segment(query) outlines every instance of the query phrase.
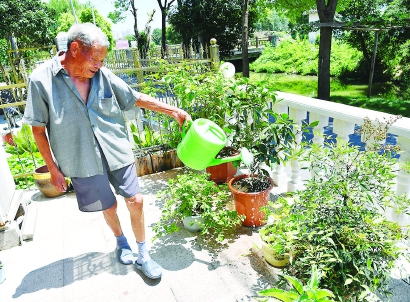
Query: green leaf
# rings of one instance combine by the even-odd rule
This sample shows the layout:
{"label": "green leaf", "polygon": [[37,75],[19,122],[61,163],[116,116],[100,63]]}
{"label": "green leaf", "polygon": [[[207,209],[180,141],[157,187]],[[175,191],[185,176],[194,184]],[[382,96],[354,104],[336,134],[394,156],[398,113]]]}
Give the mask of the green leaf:
{"label": "green leaf", "polygon": [[293,300],[293,295],[291,295],[291,292],[286,291],[279,289],[277,289],[273,288],[275,289],[270,289],[264,290],[259,292],[259,295],[263,296],[267,296],[272,297],[279,299],[284,302],[292,302]]}
{"label": "green leaf", "polygon": [[332,291],[325,289],[317,289],[315,295],[317,300],[324,299],[322,298],[329,297],[335,297],[335,296]]}
{"label": "green leaf", "polygon": [[309,127],[313,127],[312,128],[317,126],[319,123],[319,121],[315,121],[311,123],[307,126]]}
{"label": "green leaf", "polygon": [[296,290],[299,294],[302,294],[304,290],[303,289],[303,285],[297,278],[290,276],[284,276],[292,285]]}
{"label": "green leaf", "polygon": [[347,279],[346,280],[344,284],[345,286],[351,284],[353,281],[353,279],[349,278]]}

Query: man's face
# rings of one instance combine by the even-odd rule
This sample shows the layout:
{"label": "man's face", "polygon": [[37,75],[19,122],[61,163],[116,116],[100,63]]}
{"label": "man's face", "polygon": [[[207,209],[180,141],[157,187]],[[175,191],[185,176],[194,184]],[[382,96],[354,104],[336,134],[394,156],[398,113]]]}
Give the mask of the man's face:
{"label": "man's face", "polygon": [[97,43],[94,43],[89,49],[79,46],[76,58],[77,70],[77,74],[82,77],[88,78],[92,78],[98,70],[102,67],[108,51],[106,47],[104,47]]}

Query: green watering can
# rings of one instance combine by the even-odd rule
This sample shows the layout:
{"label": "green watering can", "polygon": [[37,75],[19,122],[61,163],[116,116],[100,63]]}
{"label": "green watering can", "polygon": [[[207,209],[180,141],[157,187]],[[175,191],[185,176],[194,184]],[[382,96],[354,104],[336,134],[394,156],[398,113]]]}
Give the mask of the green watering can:
{"label": "green watering can", "polygon": [[208,167],[234,161],[241,160],[248,166],[253,162],[253,156],[246,148],[242,148],[239,155],[219,159],[215,158],[221,149],[226,146],[226,136],[223,130],[215,123],[206,119],[200,118],[190,123],[190,127],[185,134],[185,126],[183,127],[182,134],[182,140],[177,147],[177,154],[180,160],[187,166],[196,170],[202,170]]}

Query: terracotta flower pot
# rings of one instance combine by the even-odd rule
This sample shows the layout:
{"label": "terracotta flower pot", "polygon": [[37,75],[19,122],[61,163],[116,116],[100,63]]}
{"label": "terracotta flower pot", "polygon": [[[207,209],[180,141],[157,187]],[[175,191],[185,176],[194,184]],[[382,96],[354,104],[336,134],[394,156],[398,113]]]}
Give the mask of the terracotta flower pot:
{"label": "terracotta flower pot", "polygon": [[[219,165],[207,167],[206,170],[210,175],[210,179],[216,183],[218,184],[222,183],[226,183],[233,178],[237,171],[237,168],[235,168],[232,162],[226,162],[228,163],[223,163]],[[221,158],[225,157],[236,156],[240,154],[241,153],[237,150],[231,147],[227,146],[222,149],[218,154],[216,158]]]}
{"label": "terracotta flower pot", "polygon": [[34,179],[34,182],[37,188],[47,197],[51,198],[63,195],[67,192],[58,192],[55,187],[51,184],[50,179],[51,179],[51,175],[46,165],[40,167],[35,170],[33,175]]}
{"label": "terracotta flower pot", "polygon": [[210,175],[210,179],[216,183],[225,183],[229,181],[229,180],[233,178],[237,171],[237,170],[230,161],[229,163],[225,163],[215,166],[207,167],[206,170]]}
{"label": "terracotta flower pot", "polygon": [[261,226],[265,224],[265,214],[259,208],[266,206],[269,200],[270,192],[274,185],[273,180],[267,176],[267,178],[270,182],[270,186],[266,190],[259,192],[252,193],[242,192],[235,189],[231,186],[236,182],[244,178],[248,177],[248,175],[243,174],[235,177],[230,180],[228,184],[229,188],[233,194],[236,211],[237,211],[239,215],[245,215],[245,219],[242,224],[244,226],[251,226],[256,227]]}
{"label": "terracotta flower pot", "polygon": [[14,140],[12,134],[10,133],[6,133],[3,137],[3,141],[8,144],[12,146],[15,146]]}

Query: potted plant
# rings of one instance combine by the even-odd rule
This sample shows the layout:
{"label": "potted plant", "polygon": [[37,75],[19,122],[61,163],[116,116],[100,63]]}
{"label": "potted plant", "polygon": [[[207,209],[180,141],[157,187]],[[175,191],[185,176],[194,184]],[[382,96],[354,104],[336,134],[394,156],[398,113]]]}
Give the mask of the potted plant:
{"label": "potted plant", "polygon": [[391,185],[394,180],[397,160],[393,155],[398,149],[378,144],[386,135],[388,126],[397,119],[393,118],[383,123],[378,121],[374,122],[366,119],[362,129],[367,134],[363,136],[366,144],[366,151],[360,151],[360,147],[350,145],[346,142],[340,141],[335,144],[329,143],[329,148],[312,144],[307,151],[304,160],[310,160],[310,168],[314,175],[305,185],[306,189],[295,194],[289,209],[279,207],[277,210],[286,223],[292,222],[289,228],[276,229],[274,236],[279,239],[292,230],[292,264],[284,269],[286,273],[304,281],[310,277],[305,273],[315,264],[324,274],[321,285],[333,291],[336,296],[344,301],[360,299],[373,292],[388,294],[387,284],[396,260],[407,252],[406,247],[399,244],[410,236],[408,230],[387,219],[383,212],[386,207],[409,208],[409,199],[397,196]]}
{"label": "potted plant", "polygon": [[[218,184],[223,183],[227,183],[231,179],[232,179],[237,172],[237,167],[239,164],[238,160],[234,162],[230,162],[224,163],[214,166],[207,167],[206,170],[210,175],[210,179]],[[236,156],[240,154],[238,150],[230,146],[226,146],[214,157],[218,159],[227,157]]]}
{"label": "potted plant", "polygon": [[168,145],[166,138],[163,137],[163,133],[161,133],[152,129],[152,124],[150,128],[145,124],[144,131],[140,132],[134,124],[130,122],[130,128],[133,140],[135,161],[138,176],[141,176],[153,173],[164,171],[183,166],[182,162],[178,160],[175,150]]}
{"label": "potted plant", "polygon": [[[277,288],[273,288],[265,290],[260,291],[258,295],[265,297],[272,297],[284,302],[302,301],[315,302],[334,302],[333,298],[336,296],[329,290],[325,289],[319,289],[319,283],[320,279],[323,275],[317,270],[316,266],[313,266],[311,272],[311,276],[309,280],[305,285],[299,280],[291,276],[285,275],[284,277],[290,284],[294,288],[288,291]],[[267,300],[261,300],[264,301],[269,301]]]}
{"label": "potted plant", "polygon": [[2,135],[2,139],[4,143],[6,143],[11,146],[15,146],[15,145],[12,132],[10,131],[8,132],[7,132]]}
{"label": "potted plant", "polygon": [[16,188],[21,189],[26,188],[34,185],[33,172],[38,166],[44,165],[44,162],[38,149],[30,128],[27,124],[23,124],[20,130],[17,131],[14,136],[14,145],[9,145],[5,146],[5,151],[11,155],[7,159],[11,171],[14,176],[19,176],[15,178]]}
{"label": "potted plant", "polygon": [[[225,233],[236,228],[236,226],[241,224],[242,217],[238,215],[236,211],[227,209],[227,204],[231,198],[226,184],[219,186],[209,179],[209,174],[201,172],[185,171],[174,179],[169,179],[169,186],[164,190],[158,193],[158,197],[165,201],[160,219],[153,228],[155,235],[154,239],[180,230],[180,226],[184,220],[188,223],[188,227],[192,227],[197,223],[196,229],[201,228],[201,234],[209,234],[210,230],[213,230],[219,241],[223,240]],[[186,217],[194,217],[191,219],[186,219]]]}
{"label": "potted plant", "polygon": [[273,86],[267,82],[255,82],[245,78],[240,78],[232,85],[229,99],[230,109],[226,132],[230,135],[233,147],[239,149],[244,146],[254,154],[254,162],[247,167],[249,173],[245,175],[239,175],[229,181],[228,185],[234,196],[235,203],[238,213],[246,215],[243,226],[260,226],[264,224],[265,217],[260,208],[266,206],[270,195],[270,191],[274,185],[273,181],[269,176],[269,166],[284,161],[280,154],[293,147],[296,142],[295,134],[299,131],[303,131],[306,125],[301,129],[291,120],[287,114],[279,114],[270,109],[268,104],[276,102],[276,92]]}
{"label": "potted plant", "polygon": [[280,196],[276,202],[269,201],[268,203],[262,210],[267,218],[267,223],[259,231],[259,233],[262,245],[262,253],[266,261],[275,267],[282,268],[288,265],[292,262],[294,251],[296,247],[294,243],[295,236],[299,231],[299,224],[298,213],[291,213],[291,199]]}
{"label": "potted plant", "polygon": [[[53,198],[56,197],[61,196],[67,193],[69,191],[63,192],[57,191],[57,189],[51,183],[51,175],[46,165],[42,165],[44,166],[39,167],[34,170],[33,179],[34,177],[34,183],[39,191],[45,196],[49,198]],[[68,187],[69,187],[71,183],[71,179],[67,177],[65,177]]]}

